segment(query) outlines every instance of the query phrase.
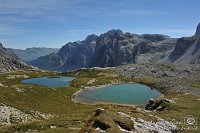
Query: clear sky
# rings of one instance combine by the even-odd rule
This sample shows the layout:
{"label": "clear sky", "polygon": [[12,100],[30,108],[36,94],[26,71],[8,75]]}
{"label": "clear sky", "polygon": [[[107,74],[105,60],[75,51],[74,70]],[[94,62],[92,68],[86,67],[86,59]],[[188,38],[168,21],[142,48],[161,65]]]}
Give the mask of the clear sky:
{"label": "clear sky", "polygon": [[58,48],[70,41],[84,40],[88,34],[96,34],[98,35],[112,29],[120,29],[126,32],[141,34],[148,33],[159,33],[168,35],[174,37],[190,36],[194,34],[197,24],[200,23],[200,0],[0,0],[0,42],[2,42],[5,47],[19,48],[23,49],[29,47],[53,47]]}

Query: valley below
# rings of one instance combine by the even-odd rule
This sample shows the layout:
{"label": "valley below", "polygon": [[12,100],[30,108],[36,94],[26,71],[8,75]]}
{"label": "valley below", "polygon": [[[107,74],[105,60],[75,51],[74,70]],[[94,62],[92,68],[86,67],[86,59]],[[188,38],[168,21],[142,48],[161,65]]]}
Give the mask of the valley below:
{"label": "valley below", "polygon": [[[143,64],[131,64],[108,68],[100,68],[96,67],[88,69],[84,68],[66,72],[58,72],[44,71],[37,69],[20,70],[12,72],[0,73],[0,132],[5,133],[33,133],[37,132],[46,133],[50,132],[55,133],[67,132],[68,133],[96,133],[100,132],[117,133],[122,133],[126,132],[135,133],[149,133],[153,132],[164,133],[168,133],[185,132],[183,133],[199,132],[200,114],[199,110],[200,106],[200,64],[181,65],[152,63],[147,63]],[[85,104],[73,101],[76,93],[82,89],[93,88],[104,85],[113,84],[122,84],[124,83],[138,83],[146,85],[164,94],[164,97],[157,99],[150,99],[146,105],[141,105],[105,104],[101,103],[97,104]],[[61,76],[74,77],[69,86],[59,87],[50,87],[38,85],[21,83],[21,81],[30,78],[47,77],[50,76]],[[188,123],[188,118],[194,118],[193,123]]]}

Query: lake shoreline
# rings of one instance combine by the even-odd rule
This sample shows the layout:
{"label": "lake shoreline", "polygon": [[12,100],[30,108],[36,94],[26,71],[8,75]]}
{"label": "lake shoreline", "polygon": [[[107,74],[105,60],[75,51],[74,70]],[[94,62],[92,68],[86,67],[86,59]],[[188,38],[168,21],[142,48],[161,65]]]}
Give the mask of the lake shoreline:
{"label": "lake shoreline", "polygon": [[[91,99],[80,96],[80,92],[81,93],[86,90],[94,90],[101,89],[105,87],[112,86],[110,85],[115,85],[124,84],[122,83],[116,83],[114,84],[110,84],[102,85],[98,86],[86,87],[83,89],[81,89],[77,91],[72,95],[72,99],[71,100],[75,103],[83,104],[88,105],[98,105],[102,104],[113,105],[128,106],[134,106],[132,107],[140,106],[144,106],[147,104],[127,104],[112,102],[101,100]],[[164,94],[161,93],[156,89],[154,89],[160,93],[160,95],[158,98],[154,98],[156,99],[160,99],[164,97]],[[129,82],[127,83],[123,83],[126,84],[139,84],[135,82]],[[150,87],[149,87],[149,88],[153,89]]]}
{"label": "lake shoreline", "polygon": [[24,79],[20,81],[20,83],[25,84],[37,85],[50,88],[55,88],[66,87],[70,86],[70,82],[75,79],[74,78],[74,77],[58,76],[46,76],[42,77],[36,77]]}

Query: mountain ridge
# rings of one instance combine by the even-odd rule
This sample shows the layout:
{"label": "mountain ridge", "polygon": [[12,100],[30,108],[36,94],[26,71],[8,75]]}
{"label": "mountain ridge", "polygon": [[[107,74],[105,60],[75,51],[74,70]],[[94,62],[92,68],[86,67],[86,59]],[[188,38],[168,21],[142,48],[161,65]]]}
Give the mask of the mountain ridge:
{"label": "mountain ridge", "polygon": [[16,55],[21,59],[26,62],[27,62],[37,59],[39,57],[50,54],[51,53],[58,52],[58,49],[54,48],[37,47],[36,47],[31,47],[33,48],[27,48],[24,50],[19,49],[7,48],[7,50]]}
{"label": "mountain ridge", "polygon": [[[116,66],[124,64],[133,63],[137,63],[137,56],[142,55],[147,53],[151,54],[153,59],[153,54],[157,53],[157,58],[164,56],[161,52],[166,52],[174,47],[174,43],[176,40],[169,37],[170,36],[155,34],[146,34],[140,35],[128,33],[125,33],[118,29],[113,29],[109,31],[98,36],[94,34],[87,36],[85,40],[77,42],[70,42],[64,45],[57,53],[41,57],[33,61],[29,62],[31,65],[36,66],[43,69],[57,70],[62,71],[76,69],[83,67],[109,67]],[[56,57],[57,61],[53,61]],[[147,61],[151,61],[150,57]],[[42,65],[40,64],[46,64],[46,66]],[[52,68],[49,67],[52,66]]]}
{"label": "mountain ridge", "polygon": [[[29,62],[32,65],[44,69],[63,71],[76,69],[84,67],[86,68],[95,67],[113,67],[133,63],[135,64],[140,63],[145,63],[154,62],[163,63],[186,64],[200,64],[200,24],[198,24],[195,35],[190,37],[172,38],[166,35],[156,34],[143,34],[141,35],[124,32],[118,29],[113,29],[109,31],[98,36],[94,34],[87,36],[85,40],[76,42],[69,42],[62,47],[57,53],[41,57],[33,61]],[[40,64],[48,64],[45,66]]]}

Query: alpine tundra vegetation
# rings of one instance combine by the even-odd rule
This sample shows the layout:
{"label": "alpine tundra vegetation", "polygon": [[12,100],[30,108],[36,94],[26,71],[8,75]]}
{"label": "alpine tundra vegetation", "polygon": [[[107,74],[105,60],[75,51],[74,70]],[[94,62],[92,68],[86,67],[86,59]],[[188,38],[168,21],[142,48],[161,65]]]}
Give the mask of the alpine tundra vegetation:
{"label": "alpine tundra vegetation", "polygon": [[104,1],[90,0],[41,0],[28,1],[26,0],[0,0],[0,45],[0,133],[99,133],[103,132],[108,133],[200,133],[200,43],[199,0],[182,0],[154,1],[144,0],[140,1],[126,0],[108,0]]}

